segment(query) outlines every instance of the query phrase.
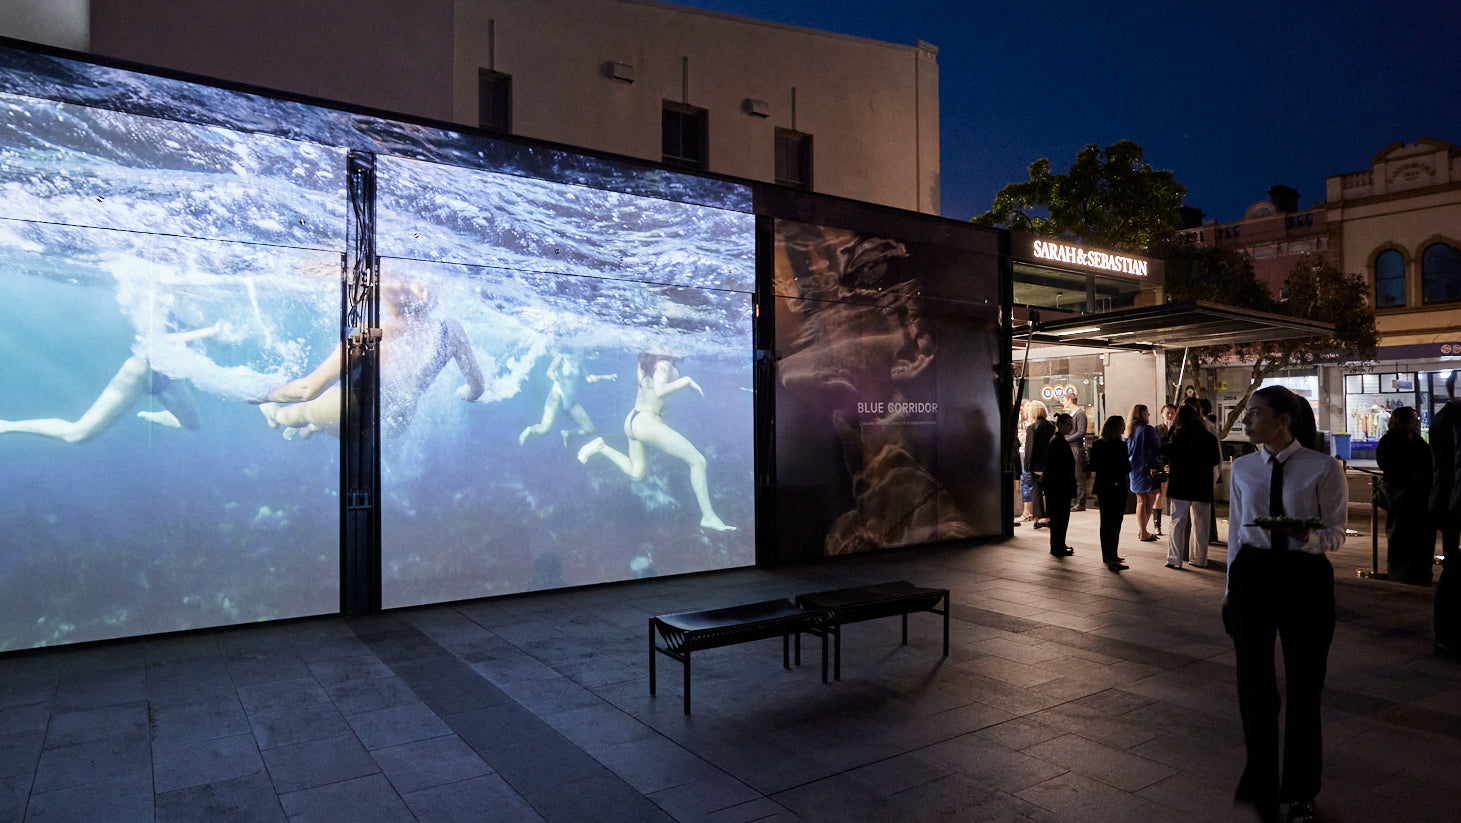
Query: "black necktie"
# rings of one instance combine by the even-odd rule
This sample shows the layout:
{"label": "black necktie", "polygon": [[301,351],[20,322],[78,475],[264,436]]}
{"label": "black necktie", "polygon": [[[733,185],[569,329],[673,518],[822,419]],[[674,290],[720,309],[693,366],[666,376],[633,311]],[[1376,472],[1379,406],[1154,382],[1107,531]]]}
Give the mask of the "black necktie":
{"label": "black necktie", "polygon": [[1269,516],[1274,517],[1284,517],[1282,463],[1275,455],[1270,458],[1271,464],[1271,479],[1269,501]]}

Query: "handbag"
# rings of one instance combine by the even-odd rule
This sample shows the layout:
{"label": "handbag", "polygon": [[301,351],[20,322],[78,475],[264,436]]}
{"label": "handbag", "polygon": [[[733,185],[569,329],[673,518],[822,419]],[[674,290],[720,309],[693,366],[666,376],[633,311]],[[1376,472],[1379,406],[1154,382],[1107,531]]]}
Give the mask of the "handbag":
{"label": "handbag", "polygon": [[1159,464],[1154,465],[1150,465],[1146,467],[1146,474],[1148,479],[1156,483],[1163,483],[1168,481],[1168,475],[1165,465]]}

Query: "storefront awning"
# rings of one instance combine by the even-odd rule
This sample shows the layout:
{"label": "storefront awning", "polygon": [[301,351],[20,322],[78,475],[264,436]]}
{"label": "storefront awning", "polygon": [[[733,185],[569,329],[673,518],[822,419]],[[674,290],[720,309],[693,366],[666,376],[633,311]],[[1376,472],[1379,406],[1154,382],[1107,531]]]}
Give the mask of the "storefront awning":
{"label": "storefront awning", "polygon": [[1249,343],[1257,341],[1329,336],[1333,334],[1333,324],[1197,301],[1182,301],[1101,313],[1071,316],[1018,326],[1013,331],[1014,342],[1063,347],[1122,349],[1178,348]]}

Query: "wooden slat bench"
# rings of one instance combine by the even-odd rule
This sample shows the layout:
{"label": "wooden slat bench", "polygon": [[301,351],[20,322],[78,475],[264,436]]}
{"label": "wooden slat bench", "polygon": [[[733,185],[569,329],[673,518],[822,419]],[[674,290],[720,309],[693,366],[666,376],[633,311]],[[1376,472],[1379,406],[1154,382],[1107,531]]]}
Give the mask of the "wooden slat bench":
{"label": "wooden slat bench", "polygon": [[665,654],[683,663],[683,686],[684,714],[691,714],[691,652],[781,636],[783,640],[783,667],[790,668],[790,639],[795,634],[797,646],[797,663],[800,664],[800,633],[814,633],[822,639],[822,681],[827,682],[827,645],[826,641],[828,612],[822,609],[797,607],[791,600],[781,599],[730,607],[649,617],[650,695],[656,692],[656,652]]}
{"label": "wooden slat bench", "polygon": [[[908,643],[908,614],[915,612],[930,612],[943,615],[943,656],[948,657],[949,639],[949,589],[924,588],[915,586],[906,580],[799,595],[794,601],[796,605],[809,610],[828,610],[831,615],[830,621],[822,631],[832,634],[835,678],[840,680],[840,643],[841,625],[897,615],[902,616],[902,644]],[[823,642],[825,652],[826,639],[824,635]]]}

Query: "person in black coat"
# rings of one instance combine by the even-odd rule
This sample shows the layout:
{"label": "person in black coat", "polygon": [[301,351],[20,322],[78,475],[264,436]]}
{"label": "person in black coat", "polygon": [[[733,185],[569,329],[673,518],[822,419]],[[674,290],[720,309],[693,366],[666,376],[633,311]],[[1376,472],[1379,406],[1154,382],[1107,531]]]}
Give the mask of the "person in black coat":
{"label": "person in black coat", "polygon": [[1046,511],[1049,521],[1051,554],[1058,557],[1069,556],[1075,552],[1065,544],[1070,517],[1070,505],[1077,491],[1075,479],[1075,459],[1067,438],[1073,428],[1071,415],[1062,413],[1057,416],[1055,431],[1049,439],[1042,485],[1044,490]]}
{"label": "person in black coat", "polygon": [[1416,585],[1431,584],[1435,551],[1436,529],[1428,511],[1433,469],[1430,448],[1420,436],[1420,419],[1414,408],[1402,406],[1393,410],[1387,432],[1379,441],[1376,452],[1377,463],[1383,474],[1382,486],[1386,500],[1387,569],[1389,579]]}
{"label": "person in black coat", "polygon": [[1194,567],[1205,567],[1209,532],[1209,515],[1213,502],[1213,490],[1220,459],[1220,449],[1216,438],[1206,427],[1199,410],[1195,405],[1185,404],[1178,411],[1176,427],[1167,443],[1160,447],[1167,462],[1169,478],[1166,489],[1172,505],[1167,568],[1180,569],[1191,542],[1190,561]]}
{"label": "person in black coat", "polygon": [[1126,445],[1122,438],[1125,422],[1121,415],[1113,415],[1106,419],[1099,438],[1090,447],[1090,467],[1094,474],[1093,490],[1099,505],[1102,559],[1111,571],[1120,571],[1128,568],[1118,553],[1119,538],[1127,497],[1130,491],[1129,474],[1131,469]]}
{"label": "person in black coat", "polygon": [[1454,389],[1457,372],[1453,371],[1446,380],[1447,393],[1450,399],[1433,418],[1429,440],[1433,461],[1433,478],[1430,497],[1430,512],[1441,533],[1444,560],[1434,599],[1435,647],[1437,652],[1450,657],[1461,657],[1461,548],[1461,476],[1461,411],[1461,400],[1456,399]]}

